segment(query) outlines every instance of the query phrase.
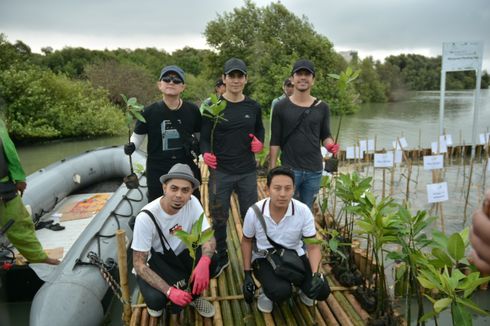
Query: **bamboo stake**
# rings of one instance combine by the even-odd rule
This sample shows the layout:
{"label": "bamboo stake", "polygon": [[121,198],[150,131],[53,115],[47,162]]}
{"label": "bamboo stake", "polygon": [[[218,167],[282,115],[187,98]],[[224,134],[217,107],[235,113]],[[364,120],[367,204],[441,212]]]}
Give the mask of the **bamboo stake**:
{"label": "bamboo stake", "polygon": [[340,325],[337,321],[334,315],[325,301],[321,301],[317,303],[318,312],[319,311],[323,319],[326,321],[327,325],[332,326],[340,326]]}
{"label": "bamboo stake", "polygon": [[354,326],[354,325],[349,317],[346,313],[342,308],[333,295],[329,295],[329,296],[326,301],[329,307],[334,314],[336,318],[342,326]]}
{"label": "bamboo stake", "polygon": [[[314,310],[315,316],[314,315],[315,321],[315,325],[320,326],[327,326],[327,324],[325,321],[324,320],[317,306]],[[328,325],[332,325],[330,324],[328,324]]]}
{"label": "bamboo stake", "polygon": [[140,325],[143,326],[148,326],[149,321],[149,317],[150,317],[148,312],[146,308],[142,310],[141,321]]}
{"label": "bamboo stake", "polygon": [[[130,322],[130,326],[138,326],[140,323],[142,308],[136,307],[138,308],[135,308],[132,314]],[[146,304],[145,305],[146,307]]]}
{"label": "bamboo stake", "polygon": [[386,198],[385,197],[386,180],[386,169],[384,168],[381,170],[383,171],[382,176],[382,199]]}
{"label": "bamboo stake", "polygon": [[469,196],[471,187],[471,182],[472,178],[473,168],[474,159],[472,158],[471,157],[470,164],[470,170],[469,175],[468,186],[465,200],[464,213],[464,217],[463,226],[466,225],[467,215],[467,209],[469,200]]}
{"label": "bamboo stake", "polygon": [[121,291],[122,293],[122,299],[126,301],[127,303],[123,305],[123,320],[125,325],[129,325],[131,320],[131,312],[130,295],[128,279],[127,270],[127,255],[126,238],[125,231],[119,228],[116,232],[117,245],[118,261]]}
{"label": "bamboo stake", "polygon": [[298,296],[297,295],[294,301],[293,299],[293,304],[298,308],[301,315],[307,326],[316,324],[315,323],[315,320],[314,315],[313,317],[309,308],[308,310],[308,307],[301,303]]}

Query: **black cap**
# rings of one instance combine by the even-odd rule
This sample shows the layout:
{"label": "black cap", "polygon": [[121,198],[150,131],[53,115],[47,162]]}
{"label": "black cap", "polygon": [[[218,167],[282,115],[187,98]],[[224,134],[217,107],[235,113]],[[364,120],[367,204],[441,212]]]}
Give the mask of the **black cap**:
{"label": "black cap", "polygon": [[247,69],[246,65],[241,59],[235,58],[230,58],[224,65],[224,74],[226,75],[232,72],[233,71],[239,71],[246,75],[247,75]]}
{"label": "black cap", "polygon": [[313,74],[314,76],[315,74],[315,69],[313,63],[310,61],[305,59],[301,59],[297,61],[296,61],[293,67],[291,75],[292,75],[298,71],[304,69],[302,70],[307,70]]}
{"label": "black cap", "polygon": [[215,87],[220,87],[220,86],[224,85],[224,83],[222,79],[220,78],[216,80]]}
{"label": "black cap", "polygon": [[292,81],[288,78],[284,80],[283,86],[292,86]]}
{"label": "black cap", "polygon": [[163,68],[161,71],[159,79],[160,80],[167,74],[171,72],[175,73],[183,82],[185,82],[185,78],[184,80],[185,75],[183,69],[178,66],[174,65],[170,65]]}

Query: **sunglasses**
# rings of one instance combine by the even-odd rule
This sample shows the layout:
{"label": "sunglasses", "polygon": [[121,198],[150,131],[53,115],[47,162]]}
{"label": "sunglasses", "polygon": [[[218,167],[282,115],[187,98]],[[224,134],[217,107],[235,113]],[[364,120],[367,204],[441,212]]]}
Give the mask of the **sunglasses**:
{"label": "sunglasses", "polygon": [[166,83],[172,83],[177,85],[183,83],[183,82],[180,78],[176,77],[172,77],[166,76],[167,77],[162,77],[161,80],[162,81]]}

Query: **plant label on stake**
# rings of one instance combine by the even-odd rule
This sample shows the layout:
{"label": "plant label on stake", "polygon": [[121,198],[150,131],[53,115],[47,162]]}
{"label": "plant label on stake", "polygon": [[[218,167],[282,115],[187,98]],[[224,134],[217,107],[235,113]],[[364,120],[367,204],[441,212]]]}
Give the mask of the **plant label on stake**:
{"label": "plant label on stake", "polygon": [[388,153],[393,157],[394,155],[394,163],[396,164],[400,164],[402,162],[403,156],[403,151],[399,150],[396,150],[394,154],[393,151],[390,151],[386,152]]}
{"label": "plant label on stake", "polygon": [[436,203],[443,202],[448,200],[448,191],[447,182],[444,182],[440,183],[428,184],[427,187],[428,203]]}
{"label": "plant label on stake", "polygon": [[346,149],[346,158],[349,159],[362,159],[363,157],[363,152],[360,151],[360,147],[358,146],[348,146]]}
{"label": "plant label on stake", "polygon": [[[396,148],[396,150],[404,150],[408,148],[408,143],[405,137],[400,137],[398,141],[393,141],[393,148]],[[401,143],[401,147],[400,145]]]}
{"label": "plant label on stake", "polygon": [[433,155],[431,156],[425,156],[423,157],[424,163],[424,170],[428,170],[441,169],[443,168],[443,162],[444,156],[442,155]]}
{"label": "plant label on stake", "polygon": [[447,135],[441,135],[440,138],[440,143],[445,142],[447,146],[453,146],[453,142],[452,137],[450,134],[445,134]]}
{"label": "plant label on stake", "polygon": [[486,135],[483,133],[482,132],[479,136],[479,144],[482,145],[486,145],[487,143],[490,139],[490,133],[487,133]]}
{"label": "plant label on stake", "polygon": [[377,168],[392,168],[394,164],[393,159],[393,155],[390,151],[390,153],[379,153],[381,154],[375,153],[374,156],[374,167]]}
{"label": "plant label on stake", "polygon": [[[447,153],[447,145],[445,140],[442,139],[438,142],[432,142],[431,145],[431,149],[433,154],[440,154]],[[439,151],[438,149],[439,147]]]}

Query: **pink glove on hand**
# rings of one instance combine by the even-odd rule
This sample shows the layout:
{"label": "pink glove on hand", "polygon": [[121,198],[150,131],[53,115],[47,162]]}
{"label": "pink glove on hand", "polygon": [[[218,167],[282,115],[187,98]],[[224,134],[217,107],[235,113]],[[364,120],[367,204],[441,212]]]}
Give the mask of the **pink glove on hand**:
{"label": "pink glove on hand", "polygon": [[193,285],[192,294],[197,295],[201,294],[209,285],[209,268],[211,261],[210,257],[206,256],[202,256],[200,259],[191,276],[190,281]]}
{"label": "pink glove on hand", "polygon": [[171,287],[169,291],[168,298],[171,301],[175,304],[179,306],[184,307],[189,304],[193,300],[192,295],[188,292],[179,289],[175,287]]}
{"label": "pink glove on hand", "polygon": [[252,134],[249,134],[249,137],[252,138],[251,145],[251,150],[253,153],[257,153],[261,151],[262,151],[263,147],[263,143]]}
{"label": "pink glove on hand", "polygon": [[205,164],[209,166],[210,168],[215,169],[217,168],[217,159],[215,155],[211,153],[208,152],[203,154],[203,157]]}
{"label": "pink glove on hand", "polygon": [[340,148],[339,144],[330,143],[326,145],[326,148],[327,150],[335,155],[339,152]]}

